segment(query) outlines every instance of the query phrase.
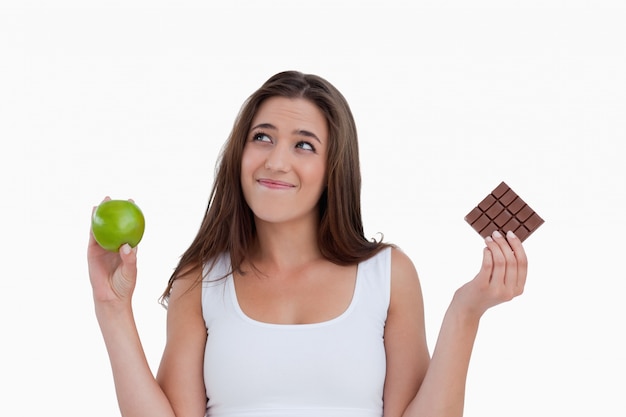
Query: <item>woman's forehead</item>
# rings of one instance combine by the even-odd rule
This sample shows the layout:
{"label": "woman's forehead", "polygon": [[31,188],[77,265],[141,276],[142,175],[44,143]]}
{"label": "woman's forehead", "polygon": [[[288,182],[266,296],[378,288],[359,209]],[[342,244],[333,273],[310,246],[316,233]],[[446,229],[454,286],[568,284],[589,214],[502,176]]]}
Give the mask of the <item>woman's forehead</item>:
{"label": "woman's forehead", "polygon": [[259,107],[251,123],[251,129],[261,127],[279,130],[286,129],[296,131],[300,130],[304,131],[313,132],[316,136],[326,138],[328,135],[328,124],[324,113],[318,108],[316,104],[309,100],[304,98],[289,98],[277,96],[265,100]]}

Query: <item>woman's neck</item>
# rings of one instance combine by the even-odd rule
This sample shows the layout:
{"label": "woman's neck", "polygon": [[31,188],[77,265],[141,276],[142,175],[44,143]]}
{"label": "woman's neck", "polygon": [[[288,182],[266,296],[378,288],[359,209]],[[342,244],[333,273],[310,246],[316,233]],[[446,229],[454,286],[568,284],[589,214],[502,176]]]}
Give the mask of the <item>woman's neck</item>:
{"label": "woman's neck", "polygon": [[256,226],[257,237],[251,259],[257,265],[263,265],[272,269],[286,269],[297,268],[312,261],[319,260],[322,256],[319,249],[317,236],[319,225],[318,221],[305,221],[294,223],[287,223],[279,224],[257,221]]}

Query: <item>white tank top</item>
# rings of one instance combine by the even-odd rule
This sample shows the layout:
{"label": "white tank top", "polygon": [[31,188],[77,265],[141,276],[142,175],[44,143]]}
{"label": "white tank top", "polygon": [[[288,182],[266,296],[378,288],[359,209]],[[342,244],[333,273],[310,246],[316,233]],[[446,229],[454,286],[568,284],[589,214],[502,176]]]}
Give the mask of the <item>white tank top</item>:
{"label": "white tank top", "polygon": [[387,249],[358,265],[355,289],[350,305],[339,317],[321,323],[288,325],[263,323],[247,317],[238,304],[232,275],[219,279],[230,271],[230,262],[228,256],[221,257],[210,272],[206,267],[202,295],[203,314],[208,332],[204,364],[204,376],[207,398],[207,417],[381,417],[383,413],[383,390],[386,371],[386,362],[383,336],[390,296],[390,266],[391,248]]}

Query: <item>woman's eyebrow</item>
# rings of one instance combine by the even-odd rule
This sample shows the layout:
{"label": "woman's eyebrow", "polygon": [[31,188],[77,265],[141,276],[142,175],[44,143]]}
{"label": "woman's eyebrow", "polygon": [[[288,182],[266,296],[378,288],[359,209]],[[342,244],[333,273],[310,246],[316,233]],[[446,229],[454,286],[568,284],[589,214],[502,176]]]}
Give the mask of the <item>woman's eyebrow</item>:
{"label": "woman's eyebrow", "polygon": [[251,131],[257,129],[262,129],[277,130],[277,128],[273,125],[269,123],[261,123],[259,124],[254,126],[250,129]]}
{"label": "woman's eyebrow", "polygon": [[312,132],[305,130],[297,130],[292,133],[302,136],[309,137],[314,139],[321,144],[321,140]]}
{"label": "woman's eyebrow", "polygon": [[[317,135],[310,131],[302,129],[297,129],[293,131],[293,133],[294,134],[301,136],[309,137],[314,139],[321,144],[321,140],[319,139]],[[261,123],[252,127],[251,130],[252,131],[256,129],[278,130],[276,126],[275,126],[270,123]]]}

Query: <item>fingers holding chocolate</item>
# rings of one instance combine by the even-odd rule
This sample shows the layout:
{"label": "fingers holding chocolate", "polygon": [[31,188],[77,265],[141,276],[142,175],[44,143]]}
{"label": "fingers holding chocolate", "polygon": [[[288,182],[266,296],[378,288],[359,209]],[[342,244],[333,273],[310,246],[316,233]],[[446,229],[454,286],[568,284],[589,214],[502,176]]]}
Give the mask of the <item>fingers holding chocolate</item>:
{"label": "fingers holding chocolate", "polygon": [[545,221],[503,181],[498,186],[479,203],[465,217],[466,222],[484,238],[489,237],[494,231],[498,231],[503,235],[510,231],[514,232],[518,239],[522,242],[541,226]]}
{"label": "fingers holding chocolate", "polygon": [[510,300],[518,294],[517,290],[519,278],[517,260],[516,256],[507,239],[498,231],[494,231],[492,236],[488,236],[485,240],[487,247],[491,253],[493,260],[493,268],[491,272],[490,284],[493,295],[501,302]]}

